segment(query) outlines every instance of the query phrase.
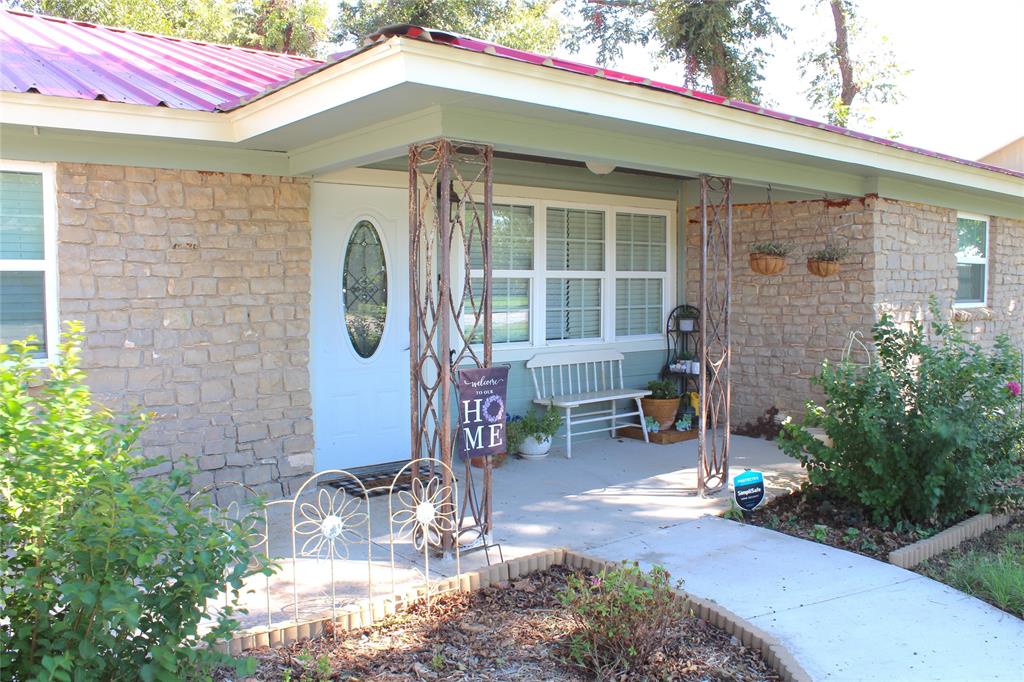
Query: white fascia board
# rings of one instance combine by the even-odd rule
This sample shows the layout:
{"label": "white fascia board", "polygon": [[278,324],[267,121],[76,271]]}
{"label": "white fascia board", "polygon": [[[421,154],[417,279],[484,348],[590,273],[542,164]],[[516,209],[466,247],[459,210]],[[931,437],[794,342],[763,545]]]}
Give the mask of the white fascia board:
{"label": "white fascia board", "polygon": [[63,129],[93,133],[110,133],[198,141],[233,142],[232,123],[224,114],[122,103],[59,97],[29,93],[0,92],[0,123],[44,128]]}
{"label": "white fascia board", "polygon": [[407,55],[407,78],[413,82],[441,88],[452,88],[455,83],[459,89],[481,95],[631,122],[784,151],[887,172],[991,191],[1013,196],[1024,196],[1024,180],[992,171],[963,165],[753,113],[738,110],[669,93],[473,52],[406,39],[398,39],[401,48]]}
{"label": "white fascia board", "polygon": [[429,107],[421,111],[387,120],[289,152],[289,170],[292,175],[302,175],[325,172],[339,167],[364,165],[406,154],[408,145],[412,143],[442,136],[442,115],[439,107]]}
{"label": "white fascia board", "polygon": [[282,88],[229,113],[236,139],[243,141],[300,121],[315,114],[333,109],[401,84],[407,81],[404,55],[393,40],[389,40]]}

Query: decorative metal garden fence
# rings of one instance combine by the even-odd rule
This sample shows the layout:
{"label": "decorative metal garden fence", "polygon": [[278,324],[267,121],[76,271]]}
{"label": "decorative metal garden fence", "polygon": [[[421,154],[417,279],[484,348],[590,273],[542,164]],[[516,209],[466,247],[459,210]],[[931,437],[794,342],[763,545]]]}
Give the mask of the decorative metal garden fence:
{"label": "decorative metal garden fence", "polygon": [[[265,590],[266,618],[260,623],[269,629],[282,623],[281,612],[288,613],[290,622],[300,623],[300,585],[311,583],[323,588],[325,578],[327,604],[319,603],[306,620],[329,616],[336,622],[343,598],[350,603],[365,597],[370,605],[383,596],[391,611],[399,607],[400,592],[419,591],[429,606],[443,577],[431,578],[431,559],[437,563],[445,535],[457,538],[445,564],[457,577],[462,574],[461,549],[456,528],[460,513],[459,481],[447,465],[436,460],[410,460],[387,485],[367,489],[356,475],[344,470],[326,470],[309,477],[291,498],[263,503],[253,489],[237,481],[209,485],[193,495],[190,504],[200,506],[225,524],[241,523],[250,540],[250,547],[268,560],[277,559],[279,570],[262,578],[252,578],[245,591]],[[359,565],[365,565],[365,589],[341,595],[339,588],[343,572],[348,586]],[[273,596],[291,578],[290,604]],[[397,577],[402,573],[419,576],[411,582]],[[229,602],[229,590],[224,590],[225,607]],[[405,546],[404,563],[397,554]],[[390,575],[382,580],[379,573],[385,569]],[[374,536],[375,523],[384,531]],[[290,576],[280,569],[290,567]]]}

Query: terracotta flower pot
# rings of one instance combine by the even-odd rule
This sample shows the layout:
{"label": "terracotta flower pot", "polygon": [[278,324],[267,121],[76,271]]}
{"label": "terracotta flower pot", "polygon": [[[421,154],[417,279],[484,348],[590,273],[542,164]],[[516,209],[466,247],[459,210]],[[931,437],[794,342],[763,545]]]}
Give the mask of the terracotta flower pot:
{"label": "terracotta flower pot", "polygon": [[[508,454],[503,452],[492,456],[492,468],[496,469],[501,467],[505,462],[507,460]],[[485,468],[485,457],[481,456],[471,458],[471,465],[476,468]]]}
{"label": "terracotta flower pot", "polygon": [[831,276],[837,273],[839,269],[839,261],[827,261],[807,259],[807,268],[810,273],[820,277],[826,277]]}
{"label": "terracotta flower pot", "polygon": [[679,407],[681,398],[664,399],[642,398],[641,402],[644,415],[654,418],[662,429],[668,429],[674,424]]}
{"label": "terracotta flower pot", "polygon": [[782,272],[785,268],[785,258],[777,255],[764,253],[749,253],[749,260],[750,268],[756,273],[764,275],[774,275]]}

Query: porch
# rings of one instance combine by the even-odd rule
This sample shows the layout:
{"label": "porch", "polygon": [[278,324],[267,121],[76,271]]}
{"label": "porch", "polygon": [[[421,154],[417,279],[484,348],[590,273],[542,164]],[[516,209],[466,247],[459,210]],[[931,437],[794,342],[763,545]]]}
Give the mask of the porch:
{"label": "porch", "polygon": [[[300,620],[330,615],[332,598],[338,610],[372,597],[392,595],[434,581],[486,565],[558,546],[593,553],[606,546],[629,547],[643,534],[721,513],[731,506],[727,496],[701,497],[697,492],[697,441],[659,446],[625,438],[583,441],[570,461],[557,445],[547,459],[536,461],[510,459],[493,473],[493,527],[490,552],[461,550],[460,557],[426,558],[413,547],[407,534],[389,539],[394,526],[389,516],[388,495],[378,495],[357,503],[359,511],[368,513],[370,538],[360,533],[336,544],[337,559],[331,562],[328,549],[314,552],[303,547],[307,536],[297,535],[293,551],[290,500],[268,505],[269,554],[281,564],[280,572],[268,584],[261,576],[251,579],[244,593],[249,612],[242,624],[247,627],[266,626],[268,606],[274,624],[293,619],[297,612]],[[798,464],[784,455],[771,441],[735,436],[730,454],[733,470],[754,469],[764,472],[767,498],[797,487],[803,476]],[[320,489],[334,495],[333,488],[313,486],[297,499],[297,510],[305,501],[316,506]],[[461,465],[456,470],[460,496],[465,478]],[[635,556],[626,551],[619,559],[641,559],[639,543]],[[391,497],[396,510],[403,504],[397,494]],[[306,517],[298,510],[293,523],[301,523]],[[481,470],[472,469],[479,480]],[[395,564],[391,566],[392,547]]]}

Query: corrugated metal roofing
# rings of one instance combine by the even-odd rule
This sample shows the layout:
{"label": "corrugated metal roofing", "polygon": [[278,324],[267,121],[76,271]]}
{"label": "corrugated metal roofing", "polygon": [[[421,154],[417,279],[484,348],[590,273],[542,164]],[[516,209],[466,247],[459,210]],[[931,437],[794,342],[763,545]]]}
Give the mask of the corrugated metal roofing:
{"label": "corrugated metal roofing", "polygon": [[257,95],[279,83],[293,79],[305,69],[316,68],[321,62],[307,58],[160,36],[4,9],[0,19],[0,90],[19,92],[32,92],[47,95],[204,111],[216,111],[233,107],[239,100]]}
{"label": "corrugated metal roofing", "polygon": [[1024,178],[1024,173],[948,155],[676,85],[622,72],[511,48],[456,34],[410,25],[391,26],[373,35],[361,49],[334,54],[326,61],[147,34],[4,9],[0,17],[0,90],[208,111],[230,111],[268,95],[310,75],[333,66],[387,38],[399,36],[665,92],[768,117],[954,163]]}

